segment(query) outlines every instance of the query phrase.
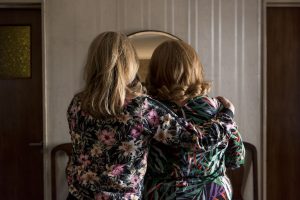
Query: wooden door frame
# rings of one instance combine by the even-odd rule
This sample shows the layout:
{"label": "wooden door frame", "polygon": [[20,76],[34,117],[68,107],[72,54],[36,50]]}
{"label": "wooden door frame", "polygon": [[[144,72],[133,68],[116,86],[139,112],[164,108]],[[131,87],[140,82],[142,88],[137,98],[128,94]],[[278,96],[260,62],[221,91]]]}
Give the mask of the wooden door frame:
{"label": "wooden door frame", "polygon": [[44,1],[46,0],[32,0],[32,2],[25,3],[7,2],[0,2],[0,8],[9,9],[32,9],[36,8],[41,10],[41,47],[42,53],[41,51],[42,59],[42,75],[41,73],[42,79],[42,103],[43,109],[42,113],[43,119],[43,136],[42,134],[43,140],[43,189],[44,199],[48,199],[48,191],[46,182],[48,181],[48,167],[47,167],[50,157],[47,153],[47,142],[46,138],[47,132],[46,120],[47,116],[46,103],[46,84],[45,55],[45,28],[44,21],[45,23]]}
{"label": "wooden door frame", "polygon": [[262,198],[263,200],[267,200],[267,145],[267,8],[274,7],[300,7],[300,0],[263,0],[262,19],[262,74],[262,127]]}

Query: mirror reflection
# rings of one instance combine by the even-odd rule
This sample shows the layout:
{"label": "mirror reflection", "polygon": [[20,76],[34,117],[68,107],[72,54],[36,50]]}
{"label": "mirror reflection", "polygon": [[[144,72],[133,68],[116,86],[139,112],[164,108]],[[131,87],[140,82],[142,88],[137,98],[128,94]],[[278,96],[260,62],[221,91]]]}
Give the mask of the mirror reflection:
{"label": "mirror reflection", "polygon": [[140,62],[140,67],[138,73],[139,76],[142,82],[145,82],[146,74],[147,76],[149,62],[153,52],[155,48],[163,42],[167,40],[179,40],[179,38],[175,36],[165,32],[157,31],[143,31],[139,32],[133,33],[128,36],[132,42],[137,52]]}

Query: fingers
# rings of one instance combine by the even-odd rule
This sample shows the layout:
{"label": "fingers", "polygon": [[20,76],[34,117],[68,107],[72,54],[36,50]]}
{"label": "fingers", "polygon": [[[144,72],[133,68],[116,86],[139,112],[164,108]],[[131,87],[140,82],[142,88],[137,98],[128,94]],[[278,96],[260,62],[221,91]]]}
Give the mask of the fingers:
{"label": "fingers", "polygon": [[224,107],[230,109],[234,114],[235,110],[234,105],[233,105],[231,101],[230,101],[226,98],[221,96],[217,96],[219,97],[215,97],[223,104]]}
{"label": "fingers", "polygon": [[226,107],[226,105],[228,105],[233,104],[226,98],[221,96],[217,96],[219,97],[215,97]]}

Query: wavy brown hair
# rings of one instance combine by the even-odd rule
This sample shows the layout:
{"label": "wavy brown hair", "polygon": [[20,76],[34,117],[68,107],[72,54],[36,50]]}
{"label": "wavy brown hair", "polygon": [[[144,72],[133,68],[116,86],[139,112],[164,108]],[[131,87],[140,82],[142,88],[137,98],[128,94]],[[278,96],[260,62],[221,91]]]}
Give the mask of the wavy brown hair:
{"label": "wavy brown hair", "polygon": [[115,32],[104,32],[96,37],[91,44],[88,53],[85,69],[85,87],[79,95],[82,102],[82,106],[83,110],[87,111],[91,114],[97,117],[112,116],[118,114],[122,109],[125,102],[125,98],[139,95],[142,93],[142,87],[139,81],[135,81],[135,80],[139,65],[137,55],[133,46],[127,37],[123,34]]}
{"label": "wavy brown hair", "polygon": [[202,65],[195,50],[191,46],[184,42],[180,40],[169,40],[171,41],[166,41],[159,45],[155,50],[151,58],[149,66],[149,72],[146,79],[146,84],[149,94],[161,100],[165,100],[172,101],[178,103],[182,103],[187,100],[200,95],[205,95],[210,89],[210,83],[204,80],[203,66]]}

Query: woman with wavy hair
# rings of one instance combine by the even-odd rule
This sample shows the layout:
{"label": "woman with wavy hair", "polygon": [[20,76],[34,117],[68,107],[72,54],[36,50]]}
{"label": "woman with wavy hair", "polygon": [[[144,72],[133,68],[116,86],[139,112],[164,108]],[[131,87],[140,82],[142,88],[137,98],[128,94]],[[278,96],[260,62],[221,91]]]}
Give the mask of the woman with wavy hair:
{"label": "woman with wavy hair", "polygon": [[212,98],[206,95],[210,88],[210,83],[204,80],[203,68],[195,51],[191,46],[180,40],[173,40],[164,42],[156,48],[151,58],[149,66],[149,73],[146,80],[146,83],[149,94],[163,103],[178,115],[182,117],[191,123],[202,127],[215,118],[222,112],[228,115],[228,122],[227,127],[229,131],[224,135],[216,135],[212,133],[208,133],[200,143],[201,149],[191,149],[183,148],[177,145],[171,146],[167,146],[157,141],[152,141],[150,152],[148,158],[148,168],[145,179],[145,188],[144,195],[145,199],[177,199],[226,200],[232,198],[231,183],[225,174],[226,168],[238,168],[244,161],[244,147],[236,125],[232,120],[234,111],[234,107],[230,101],[222,97],[217,98]]}
{"label": "woman with wavy hair", "polygon": [[144,94],[141,83],[137,80],[136,75],[139,66],[137,56],[133,46],[125,35],[114,32],[104,32],[96,37],[89,48],[85,70],[85,86],[82,91],[74,96],[68,108],[67,114],[72,144],[72,154],[66,170],[69,190],[68,199],[110,199],[114,200],[123,199],[141,199],[141,194],[144,177],[146,171],[148,151],[150,146],[150,140],[155,140],[168,145],[174,145],[186,148],[200,148],[198,143],[202,143],[202,135],[225,135],[228,131],[224,120],[230,120],[225,113],[220,113],[215,121],[211,121],[201,128],[197,128],[181,119],[172,111],[159,102]]}

